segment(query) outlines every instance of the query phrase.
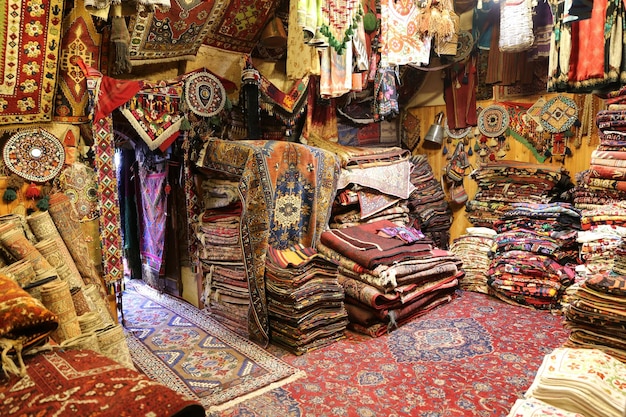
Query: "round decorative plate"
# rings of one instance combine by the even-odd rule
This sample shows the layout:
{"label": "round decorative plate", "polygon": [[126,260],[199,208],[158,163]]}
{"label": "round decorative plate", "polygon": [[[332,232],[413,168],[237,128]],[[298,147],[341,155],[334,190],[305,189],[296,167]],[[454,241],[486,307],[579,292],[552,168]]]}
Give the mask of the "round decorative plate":
{"label": "round decorative plate", "polygon": [[197,115],[205,117],[211,117],[221,112],[226,104],[226,93],[223,85],[217,77],[210,73],[205,71],[201,71],[193,74],[185,79],[185,89],[184,93],[186,103],[192,112]]}
{"label": "round decorative plate", "polygon": [[539,114],[539,121],[545,130],[551,133],[559,133],[568,130],[576,121],[578,117],[578,107],[574,101],[568,97],[560,95],[549,100],[543,105]]}
{"label": "round decorative plate", "polygon": [[65,152],[62,144],[55,136],[44,130],[26,130],[18,133],[9,138],[3,149],[3,159],[5,164],[10,171],[27,180],[35,182],[44,182],[54,178],[62,170],[65,159]]}
{"label": "round decorative plate", "polygon": [[478,117],[478,128],[482,134],[488,137],[496,137],[501,135],[509,128],[510,118],[508,111],[504,106],[494,104],[486,107],[481,111]]}

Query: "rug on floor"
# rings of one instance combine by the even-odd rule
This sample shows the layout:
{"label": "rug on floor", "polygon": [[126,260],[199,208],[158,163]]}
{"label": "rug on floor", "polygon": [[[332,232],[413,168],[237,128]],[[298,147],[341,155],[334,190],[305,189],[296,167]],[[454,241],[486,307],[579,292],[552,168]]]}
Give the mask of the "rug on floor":
{"label": "rug on floor", "polygon": [[305,376],[303,372],[281,360],[259,346],[229,330],[212,318],[208,313],[172,296],[160,293],[144,284],[129,283],[123,295],[124,318],[128,344],[134,364],[149,377],[162,383],[179,392],[199,401],[209,411],[219,411]]}
{"label": "rug on floor", "polygon": [[211,417],[317,417],[321,416],[366,417],[501,417],[507,415],[517,398],[521,398],[531,384],[545,355],[566,342],[568,332],[563,329],[563,316],[507,304],[485,294],[460,291],[452,301],[376,339],[349,332],[347,338],[321,349],[299,356],[282,353],[273,345],[269,350],[280,358],[306,372],[306,377],[220,412],[210,413]]}

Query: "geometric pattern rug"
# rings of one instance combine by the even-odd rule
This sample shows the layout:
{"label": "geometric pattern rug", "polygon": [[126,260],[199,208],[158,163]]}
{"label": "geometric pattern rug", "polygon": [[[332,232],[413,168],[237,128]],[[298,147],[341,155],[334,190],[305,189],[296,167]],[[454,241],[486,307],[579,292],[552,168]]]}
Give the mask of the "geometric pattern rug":
{"label": "geometric pattern rug", "polygon": [[453,300],[376,339],[350,332],[347,338],[297,357],[275,346],[270,346],[270,351],[285,361],[306,372],[306,377],[219,412],[211,413],[211,417],[373,416],[454,417],[501,417],[507,415],[516,399],[522,397],[534,379],[544,356],[567,341],[568,332],[564,329],[562,315],[507,304],[483,293],[459,291]]}
{"label": "geometric pattern rug", "polygon": [[149,377],[201,403],[207,411],[219,411],[305,376],[303,372],[279,359],[252,342],[234,333],[213,319],[208,313],[174,297],[160,293],[144,284],[130,280],[123,295],[125,325],[128,345],[134,364]]}

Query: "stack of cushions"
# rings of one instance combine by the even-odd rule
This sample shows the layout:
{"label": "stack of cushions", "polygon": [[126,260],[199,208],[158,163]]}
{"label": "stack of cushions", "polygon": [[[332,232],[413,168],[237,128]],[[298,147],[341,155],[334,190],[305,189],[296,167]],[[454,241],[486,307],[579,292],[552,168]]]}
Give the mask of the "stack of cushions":
{"label": "stack of cushions", "polygon": [[[55,331],[58,326],[58,317],[44,306],[41,301],[31,296],[14,281],[6,275],[0,274],[0,347],[2,351],[2,368],[5,374],[24,374],[25,368],[21,356],[22,352],[38,344],[46,341],[51,332]],[[18,360],[19,368],[11,355]]]}

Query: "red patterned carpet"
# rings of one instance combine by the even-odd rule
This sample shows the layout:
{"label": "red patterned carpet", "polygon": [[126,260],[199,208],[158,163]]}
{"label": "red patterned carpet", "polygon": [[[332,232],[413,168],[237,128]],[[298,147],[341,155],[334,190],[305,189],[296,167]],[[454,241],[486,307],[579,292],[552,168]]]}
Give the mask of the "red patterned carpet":
{"label": "red patterned carpet", "polygon": [[545,354],[564,343],[568,332],[563,329],[561,316],[506,304],[483,294],[461,291],[454,300],[386,335],[376,339],[350,333],[348,338],[325,348],[300,356],[288,354],[274,346],[270,351],[295,367],[306,372],[306,377],[222,411],[210,414],[214,417],[253,417],[342,416],[351,417],[396,416],[429,417],[458,416],[506,416],[516,398],[521,396],[531,384]]}

